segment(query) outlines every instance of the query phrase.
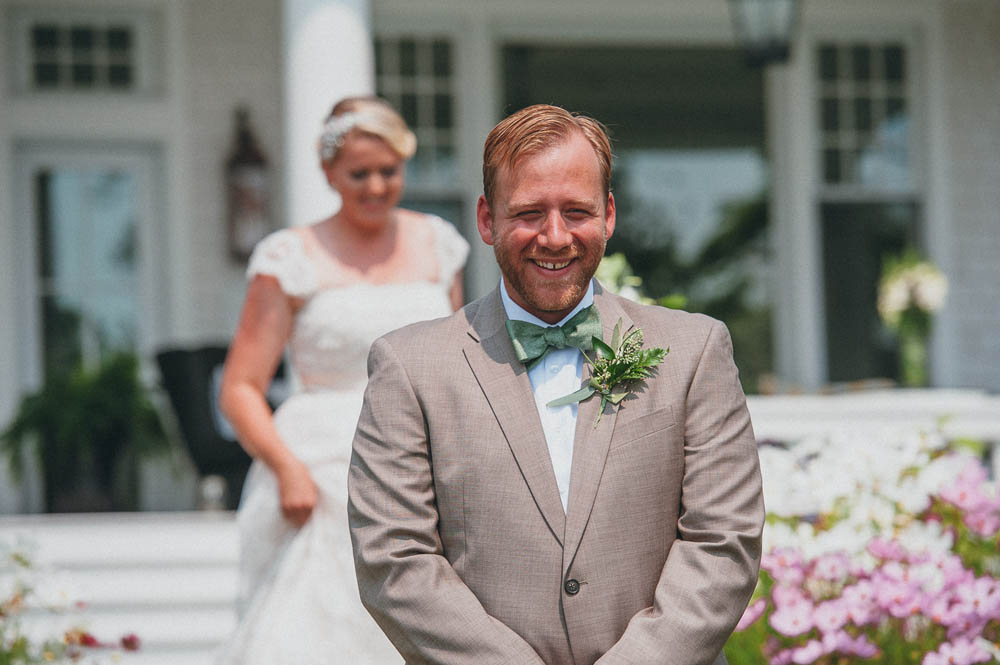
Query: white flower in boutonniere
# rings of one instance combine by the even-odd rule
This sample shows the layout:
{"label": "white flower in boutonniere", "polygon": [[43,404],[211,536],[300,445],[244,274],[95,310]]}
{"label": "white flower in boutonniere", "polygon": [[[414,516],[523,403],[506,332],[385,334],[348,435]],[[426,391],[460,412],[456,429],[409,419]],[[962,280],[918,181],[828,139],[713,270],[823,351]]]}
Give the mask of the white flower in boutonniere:
{"label": "white flower in boutonniere", "polygon": [[649,378],[653,369],[661,363],[669,350],[660,348],[642,349],[643,335],[639,327],[621,337],[622,320],[619,319],[614,329],[610,345],[597,337],[592,337],[594,358],[584,352],[584,356],[591,367],[591,377],[581,389],[563,397],[549,402],[547,406],[554,407],[567,405],[583,401],[597,393],[601,395],[601,403],[595,423],[596,428],[607,403],[618,404],[633,391],[632,382]]}

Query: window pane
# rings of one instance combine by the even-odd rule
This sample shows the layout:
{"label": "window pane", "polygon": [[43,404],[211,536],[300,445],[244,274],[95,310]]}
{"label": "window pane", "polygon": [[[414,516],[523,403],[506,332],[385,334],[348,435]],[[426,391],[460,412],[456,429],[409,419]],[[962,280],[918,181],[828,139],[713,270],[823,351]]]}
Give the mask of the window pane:
{"label": "window pane", "polygon": [[60,70],[57,64],[51,63],[36,63],[33,68],[33,78],[35,86],[41,88],[50,88],[58,86],[60,78]]}
{"label": "window pane", "polygon": [[836,98],[824,98],[822,101],[822,127],[825,132],[835,132],[839,130],[840,126],[839,118],[838,101]]}
{"label": "window pane", "polygon": [[404,39],[399,41],[399,70],[401,75],[406,76],[411,76],[415,75],[417,70],[416,59],[416,45],[413,39]]}
{"label": "window pane", "polygon": [[820,69],[819,73],[821,81],[834,81],[838,78],[837,55],[837,49],[832,46],[822,46],[819,50],[819,65]]}
{"label": "window pane", "polygon": [[901,82],[905,79],[904,49],[900,46],[889,46],[884,49],[884,62],[885,76],[886,80],[893,82]]}
{"label": "window pane", "polygon": [[125,27],[113,27],[108,29],[107,34],[107,44],[109,49],[113,51],[127,51],[131,49],[132,45],[132,36],[129,29]]}
{"label": "window pane", "polygon": [[891,97],[887,100],[886,111],[886,116],[890,119],[904,114],[906,105],[904,99],[899,97]]}
{"label": "window pane", "polygon": [[417,95],[410,93],[402,94],[400,101],[401,105],[400,112],[409,126],[414,127],[418,126]]}
{"label": "window pane", "polygon": [[438,94],[434,96],[434,109],[435,127],[442,129],[447,129],[453,126],[452,107],[452,99],[450,95],[444,94]]}
{"label": "window pane", "polygon": [[95,47],[94,29],[87,27],[73,27],[70,33],[72,49],[77,50],[91,50]]}
{"label": "window pane", "polygon": [[823,154],[823,162],[824,182],[832,184],[840,183],[842,180],[842,172],[840,160],[840,151],[836,149],[826,149]]}
{"label": "window pane", "polygon": [[868,81],[871,77],[870,49],[866,46],[856,46],[851,49],[852,59],[852,66],[853,78],[857,81]]}
{"label": "window pane", "polygon": [[95,67],[90,64],[75,64],[72,68],[72,79],[74,86],[81,87],[89,87],[93,85],[95,80]]}
{"label": "window pane", "polygon": [[433,74],[437,77],[447,77],[451,75],[451,61],[450,44],[442,40],[434,40],[432,47]]}
{"label": "window pane", "polygon": [[873,126],[872,117],[872,102],[870,98],[859,97],[854,100],[854,126],[856,130],[863,132],[870,132]]}
{"label": "window pane", "polygon": [[381,76],[386,72],[384,60],[385,60],[385,51],[387,46],[384,40],[380,40],[376,39],[374,43],[375,66],[376,76]]}
{"label": "window pane", "polygon": [[122,88],[130,87],[133,82],[133,71],[131,65],[111,65],[108,69],[108,82],[111,87]]}
{"label": "window pane", "polygon": [[59,32],[55,25],[37,25],[32,28],[32,46],[36,49],[54,49],[59,47]]}

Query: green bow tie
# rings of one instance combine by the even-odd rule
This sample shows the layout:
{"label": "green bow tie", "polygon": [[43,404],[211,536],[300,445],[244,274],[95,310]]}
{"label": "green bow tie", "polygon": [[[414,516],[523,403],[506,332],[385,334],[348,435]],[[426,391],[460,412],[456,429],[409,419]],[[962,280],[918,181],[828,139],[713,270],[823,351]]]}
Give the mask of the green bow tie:
{"label": "green bow tie", "polygon": [[542,327],[525,321],[506,320],[506,327],[512,341],[517,358],[531,368],[541,359],[550,348],[561,349],[574,346],[584,351],[592,350],[592,337],[601,337],[602,331],[599,313],[593,305],[579,311],[562,326]]}

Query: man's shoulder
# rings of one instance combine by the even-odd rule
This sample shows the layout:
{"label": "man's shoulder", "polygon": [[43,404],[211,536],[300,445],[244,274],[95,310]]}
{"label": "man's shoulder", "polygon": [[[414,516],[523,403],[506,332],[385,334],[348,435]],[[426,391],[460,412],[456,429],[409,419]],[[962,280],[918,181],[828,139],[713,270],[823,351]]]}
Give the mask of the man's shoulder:
{"label": "man's shoulder", "polygon": [[707,335],[715,325],[724,325],[720,321],[704,314],[669,308],[658,305],[649,305],[636,302],[614,294],[607,294],[615,299],[621,308],[646,335],[657,331],[668,333],[684,332],[686,334],[702,334]]}

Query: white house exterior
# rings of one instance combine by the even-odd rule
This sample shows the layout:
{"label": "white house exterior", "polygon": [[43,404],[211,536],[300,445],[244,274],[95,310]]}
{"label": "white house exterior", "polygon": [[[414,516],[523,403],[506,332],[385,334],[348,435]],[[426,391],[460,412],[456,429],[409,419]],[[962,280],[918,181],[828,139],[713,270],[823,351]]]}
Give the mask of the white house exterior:
{"label": "white house exterior", "polygon": [[[309,223],[337,205],[316,167],[315,138],[326,109],[341,95],[380,91],[415,120],[424,151],[409,171],[408,202],[446,214],[474,245],[466,277],[470,300],[494,286],[497,275],[490,250],[477,240],[473,213],[481,187],[481,147],[492,124],[549,78],[560,80],[600,108],[661,97],[684,101],[688,80],[703,98],[686,98],[705,119],[724,108],[738,77],[713,90],[713,71],[685,70],[691,78],[657,78],[660,65],[696,67],[736,48],[727,1],[716,0],[511,0],[501,3],[478,0],[0,0],[0,413],[5,424],[25,392],[41,384],[46,358],[46,306],[68,302],[99,317],[109,329],[89,335],[85,320],[78,335],[83,352],[112,338],[150,357],[158,348],[226,341],[234,329],[244,288],[243,267],[227,251],[225,161],[232,147],[235,108],[245,105],[260,147],[269,158],[274,226]],[[805,0],[789,63],[746,75],[759,78],[759,150],[771,215],[767,293],[773,309],[774,372],[782,385],[810,391],[832,382],[830,332],[840,335],[828,295],[854,273],[850,243],[835,251],[830,246],[842,220],[865,238],[864,219],[891,219],[901,237],[911,235],[948,276],[952,290],[937,321],[931,352],[933,386],[1000,391],[1000,300],[995,296],[1000,270],[1000,1],[985,0]],[[600,92],[626,85],[594,67],[614,60],[622,76],[637,76],[632,93],[606,100]],[[666,105],[661,121],[673,148],[681,136]],[[689,134],[695,150],[703,138],[721,136],[707,121]],[[60,276],[46,266],[44,246],[66,263]],[[105,254],[114,250],[127,257],[108,269]],[[642,131],[625,154],[641,154]]]}

